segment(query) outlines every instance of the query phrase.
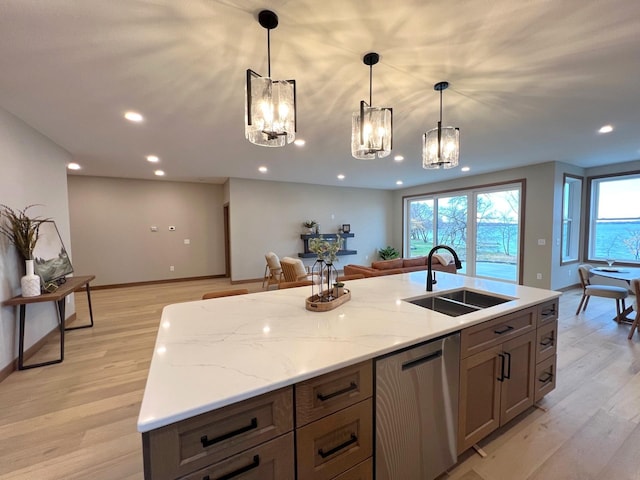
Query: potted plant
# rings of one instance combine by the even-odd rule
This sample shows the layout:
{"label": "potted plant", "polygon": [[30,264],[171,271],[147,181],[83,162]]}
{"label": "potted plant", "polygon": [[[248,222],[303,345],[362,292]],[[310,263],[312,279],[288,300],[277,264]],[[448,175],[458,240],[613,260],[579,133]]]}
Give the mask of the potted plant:
{"label": "potted plant", "polygon": [[40,278],[34,274],[33,253],[38,237],[39,228],[42,223],[49,220],[38,217],[29,217],[26,211],[36,205],[30,205],[21,210],[14,210],[6,205],[0,204],[0,231],[15,247],[25,261],[26,271],[26,275],[21,278],[22,294],[25,298],[40,295]]}
{"label": "potted plant", "polygon": [[304,221],[302,224],[307,230],[309,234],[318,233],[314,231],[316,226],[317,226],[317,222],[314,220],[307,220],[309,221]]}
{"label": "potted plant", "polygon": [[391,246],[387,246],[387,247],[379,249],[378,251],[379,255],[382,260],[386,260],[398,258],[401,254],[395,248]]}
{"label": "potted plant", "polygon": [[337,282],[333,284],[334,289],[333,294],[335,297],[339,297],[344,294],[344,285],[346,285],[342,282]]}

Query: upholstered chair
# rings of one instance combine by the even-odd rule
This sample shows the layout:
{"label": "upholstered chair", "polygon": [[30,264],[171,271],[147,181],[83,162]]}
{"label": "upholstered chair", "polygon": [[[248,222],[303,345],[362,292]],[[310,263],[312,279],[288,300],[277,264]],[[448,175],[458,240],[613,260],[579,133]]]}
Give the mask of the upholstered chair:
{"label": "upholstered chair", "polygon": [[282,273],[281,264],[279,257],[273,252],[269,252],[265,255],[266,263],[262,286],[264,289],[266,284],[267,290],[271,284],[279,284],[281,280]]}
{"label": "upholstered chair", "polygon": [[576,311],[576,315],[580,314],[580,310],[585,311],[591,296],[595,296],[615,299],[616,303],[617,321],[621,323],[621,314],[625,309],[625,298],[627,298],[629,293],[627,288],[607,285],[592,285],[590,279],[592,275],[591,271],[593,267],[587,264],[583,264],[578,267],[578,271],[583,292],[580,302]]}

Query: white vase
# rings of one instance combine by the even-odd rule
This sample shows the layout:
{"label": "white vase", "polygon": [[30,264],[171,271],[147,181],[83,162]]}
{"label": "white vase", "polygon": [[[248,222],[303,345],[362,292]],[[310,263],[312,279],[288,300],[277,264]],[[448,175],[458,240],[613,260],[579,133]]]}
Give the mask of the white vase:
{"label": "white vase", "polygon": [[33,297],[41,295],[40,282],[40,277],[34,274],[34,260],[26,260],[26,275],[21,278],[22,296],[26,298],[27,297]]}

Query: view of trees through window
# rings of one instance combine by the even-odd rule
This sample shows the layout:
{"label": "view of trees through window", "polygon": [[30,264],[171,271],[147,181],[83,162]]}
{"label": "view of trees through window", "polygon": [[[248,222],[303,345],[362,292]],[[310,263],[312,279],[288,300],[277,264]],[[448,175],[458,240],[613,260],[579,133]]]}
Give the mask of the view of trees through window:
{"label": "view of trees through window", "polygon": [[455,195],[429,196],[407,199],[406,205],[408,226],[405,244],[411,257],[426,255],[435,244],[444,244],[450,246],[455,250],[463,263],[463,273],[517,282],[518,272],[520,221],[520,185],[512,185],[498,189],[489,189],[460,193]]}
{"label": "view of trees through window", "polygon": [[640,262],[640,173],[622,176],[598,178],[591,179],[591,206],[589,238],[589,260],[605,260],[610,259],[619,262]]}

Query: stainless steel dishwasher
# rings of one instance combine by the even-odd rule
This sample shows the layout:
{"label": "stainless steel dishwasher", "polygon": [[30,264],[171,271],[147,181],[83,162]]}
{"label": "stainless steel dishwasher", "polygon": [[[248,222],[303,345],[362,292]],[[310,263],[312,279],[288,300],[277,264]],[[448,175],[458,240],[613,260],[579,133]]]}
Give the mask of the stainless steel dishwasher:
{"label": "stainless steel dishwasher", "polygon": [[431,480],[444,472],[457,461],[457,430],[460,335],[456,333],[390,355],[376,360],[375,393],[375,480]]}

